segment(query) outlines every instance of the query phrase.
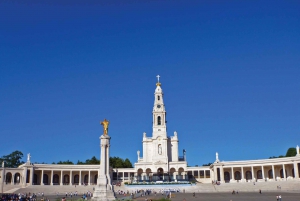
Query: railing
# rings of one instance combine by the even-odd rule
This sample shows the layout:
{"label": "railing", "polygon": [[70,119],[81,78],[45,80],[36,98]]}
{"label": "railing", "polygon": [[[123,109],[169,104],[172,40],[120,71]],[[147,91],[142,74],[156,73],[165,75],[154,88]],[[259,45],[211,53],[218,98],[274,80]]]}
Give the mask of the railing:
{"label": "railing", "polygon": [[178,159],[180,161],[185,161],[185,160],[184,156],[179,156]]}

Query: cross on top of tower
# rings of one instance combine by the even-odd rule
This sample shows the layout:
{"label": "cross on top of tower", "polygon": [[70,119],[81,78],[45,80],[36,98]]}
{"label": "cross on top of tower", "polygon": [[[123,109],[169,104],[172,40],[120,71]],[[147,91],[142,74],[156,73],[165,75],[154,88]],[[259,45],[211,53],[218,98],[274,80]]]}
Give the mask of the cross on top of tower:
{"label": "cross on top of tower", "polygon": [[158,75],[156,76],[158,81],[157,80],[156,86],[161,86],[161,83],[159,81],[160,76]]}

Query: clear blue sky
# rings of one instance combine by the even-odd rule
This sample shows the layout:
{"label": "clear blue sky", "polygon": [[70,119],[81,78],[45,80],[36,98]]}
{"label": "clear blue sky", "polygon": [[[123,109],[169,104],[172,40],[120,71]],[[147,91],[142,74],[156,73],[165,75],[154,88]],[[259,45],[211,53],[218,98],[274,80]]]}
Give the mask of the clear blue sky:
{"label": "clear blue sky", "polygon": [[103,133],[99,122],[105,118],[110,119],[111,155],[129,159],[135,163],[137,158],[136,150],[142,150],[142,133],[146,132],[150,137],[152,129],[152,111],[156,78],[157,73],[161,76],[162,85],[167,113],[167,124],[169,137],[176,129],[180,141],[179,150],[186,149],[188,162],[192,166],[215,161],[215,152],[219,152],[220,161],[258,159],[285,154],[287,149],[300,143],[300,1],[295,1],[112,1],[10,1],[0,2],[0,132],[1,138],[0,157],[18,149],[25,154],[31,153],[33,162],[57,162],[61,160],[82,161],[95,156],[99,158],[99,136]]}

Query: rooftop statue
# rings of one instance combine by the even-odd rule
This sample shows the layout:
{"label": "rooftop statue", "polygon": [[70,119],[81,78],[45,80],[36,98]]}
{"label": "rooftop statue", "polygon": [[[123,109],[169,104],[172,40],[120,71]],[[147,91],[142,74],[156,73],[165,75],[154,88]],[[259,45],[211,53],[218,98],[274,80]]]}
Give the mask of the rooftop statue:
{"label": "rooftop statue", "polygon": [[103,126],[103,135],[108,135],[108,131],[109,121],[105,119],[103,120],[105,121],[99,123]]}

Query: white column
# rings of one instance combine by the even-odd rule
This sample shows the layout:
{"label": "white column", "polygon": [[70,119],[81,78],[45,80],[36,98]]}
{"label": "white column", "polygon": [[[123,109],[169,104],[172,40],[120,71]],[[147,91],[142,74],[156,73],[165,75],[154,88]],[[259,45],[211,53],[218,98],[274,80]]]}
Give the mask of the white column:
{"label": "white column", "polygon": [[60,185],[63,185],[63,171],[61,171],[60,181]]}
{"label": "white column", "polygon": [[244,172],[243,167],[241,167],[241,173],[242,171],[241,179],[243,183],[244,180]]}
{"label": "white column", "polygon": [[53,185],[53,170],[51,170],[51,176],[50,181],[50,185]]}
{"label": "white column", "polygon": [[15,175],[12,174],[11,184],[14,185],[14,179]]}
{"label": "white column", "polygon": [[273,164],[272,166],[272,172],[274,182],[276,179],[275,171],[274,166]]}
{"label": "white column", "polygon": [[224,173],[223,166],[221,166],[220,169],[220,178],[221,182],[224,182]]}
{"label": "white column", "polygon": [[254,170],[252,165],[251,167],[252,179],[253,182],[254,180]]}
{"label": "white column", "polygon": [[23,176],[23,187],[27,186],[26,185],[27,179],[27,167],[24,167]]}
{"label": "white column", "polygon": [[82,183],[81,176],[81,169],[79,172],[79,185],[83,184]]}
{"label": "white column", "polygon": [[42,170],[41,175],[41,180],[40,185],[44,185],[43,180],[44,170]]}
{"label": "white column", "polygon": [[0,182],[1,180],[0,185],[1,194],[3,194],[3,189],[5,182],[4,177],[5,179],[5,167],[3,167],[1,173],[1,177]]}
{"label": "white column", "polygon": [[264,168],[265,167],[261,166],[262,172],[262,179],[266,180],[265,179],[264,172]]}
{"label": "white column", "polygon": [[107,161],[106,162],[107,168],[106,166],[107,170],[107,174],[106,172],[109,187],[112,189],[111,180],[110,174],[109,169],[110,171],[109,164],[109,160],[110,148],[110,144],[107,145],[106,159]]}
{"label": "white column", "polygon": [[231,180],[234,181],[234,174],[233,167],[231,167]]}
{"label": "white column", "polygon": [[217,169],[215,165],[214,168],[214,183],[217,179]]}
{"label": "white column", "polygon": [[34,167],[30,168],[30,177],[29,182],[31,186],[33,182],[34,173],[34,169],[32,168]]}
{"label": "white column", "polygon": [[293,163],[294,167],[294,174],[296,179],[299,179],[299,173],[298,166],[297,162],[295,162]]}
{"label": "white column", "polygon": [[283,174],[285,180],[286,178],[285,165],[283,163]]}
{"label": "white column", "polygon": [[91,173],[90,175],[90,171],[89,169],[88,181],[88,185],[90,185],[91,178],[90,177]]}
{"label": "white column", "polygon": [[[122,172],[123,177],[122,180],[124,183],[124,172]],[[150,177],[150,174],[149,175]]]}
{"label": "white column", "polygon": [[72,170],[70,170],[70,178],[69,185],[72,185]]}

